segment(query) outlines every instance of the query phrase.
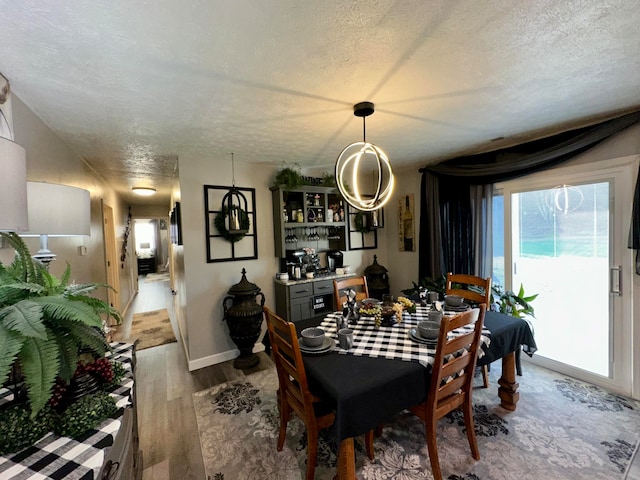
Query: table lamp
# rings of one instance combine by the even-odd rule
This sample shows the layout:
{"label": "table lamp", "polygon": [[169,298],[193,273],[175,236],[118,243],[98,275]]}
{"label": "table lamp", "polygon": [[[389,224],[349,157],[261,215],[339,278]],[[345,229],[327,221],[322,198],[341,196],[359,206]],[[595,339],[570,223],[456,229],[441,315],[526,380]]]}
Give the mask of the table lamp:
{"label": "table lamp", "polygon": [[0,170],[2,174],[0,178],[0,214],[0,231],[22,232],[28,230],[27,205],[26,156],[25,149],[7,138],[0,137]]}
{"label": "table lamp", "polygon": [[48,265],[56,256],[48,247],[48,236],[56,237],[90,235],[90,192],[80,188],[57,184],[38,182],[27,182],[28,213],[29,225],[28,231],[19,235],[27,237],[40,236],[40,249],[33,257]]}

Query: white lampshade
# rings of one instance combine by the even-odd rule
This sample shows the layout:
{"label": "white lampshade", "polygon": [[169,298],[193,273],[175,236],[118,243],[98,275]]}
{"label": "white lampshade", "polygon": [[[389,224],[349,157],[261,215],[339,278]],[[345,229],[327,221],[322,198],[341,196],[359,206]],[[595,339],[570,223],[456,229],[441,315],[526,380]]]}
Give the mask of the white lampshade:
{"label": "white lampshade", "polygon": [[63,185],[38,182],[27,182],[28,209],[29,227],[28,231],[19,235],[24,236],[36,236],[40,235],[61,236],[90,235],[90,192],[84,189]]}
{"label": "white lampshade", "polygon": [[28,230],[27,203],[26,158],[25,149],[8,139],[0,137],[0,177],[0,227],[0,231],[7,231],[22,232]]}

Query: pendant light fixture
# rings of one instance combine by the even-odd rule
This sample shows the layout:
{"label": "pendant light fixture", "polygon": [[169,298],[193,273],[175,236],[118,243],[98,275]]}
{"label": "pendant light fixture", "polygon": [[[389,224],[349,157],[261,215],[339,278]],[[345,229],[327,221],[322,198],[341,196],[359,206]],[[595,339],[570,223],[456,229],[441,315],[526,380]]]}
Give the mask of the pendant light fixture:
{"label": "pendant light fixture", "polygon": [[224,196],[222,200],[222,210],[225,214],[225,227],[229,234],[237,235],[248,233],[248,228],[246,228],[247,208],[247,198],[235,186],[234,155],[235,154],[231,153],[232,171],[232,187]]}
{"label": "pendant light fixture", "polygon": [[[363,141],[350,144],[339,154],[335,167],[335,176],[337,185],[341,194],[350,205],[359,210],[366,211],[375,211],[381,208],[392,196],[394,185],[394,177],[390,163],[384,151],[375,145],[366,141],[366,127],[365,118],[374,113],[374,104],[370,102],[362,102],[354,105],[354,115],[363,118]],[[374,176],[372,191],[366,191],[364,185],[369,183],[370,173]]]}

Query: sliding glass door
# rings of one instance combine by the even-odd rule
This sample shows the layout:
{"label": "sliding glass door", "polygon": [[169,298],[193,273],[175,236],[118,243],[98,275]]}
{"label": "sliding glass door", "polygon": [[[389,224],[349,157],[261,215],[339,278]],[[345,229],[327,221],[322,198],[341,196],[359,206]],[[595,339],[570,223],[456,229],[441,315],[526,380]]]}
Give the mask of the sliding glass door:
{"label": "sliding glass door", "polygon": [[[633,168],[628,165],[600,170],[596,173],[585,167],[562,168],[552,174],[538,175],[500,185],[504,207],[504,273],[500,272],[500,256],[494,258],[499,276],[503,275],[506,286],[516,292],[522,284],[527,295],[538,293],[534,303],[535,317],[532,321],[539,350],[534,357],[534,361],[583,379],[629,393],[631,388],[631,354],[630,341],[631,323],[630,310],[632,257],[626,247],[625,229],[628,234]],[[621,287],[626,284],[629,292]]]}

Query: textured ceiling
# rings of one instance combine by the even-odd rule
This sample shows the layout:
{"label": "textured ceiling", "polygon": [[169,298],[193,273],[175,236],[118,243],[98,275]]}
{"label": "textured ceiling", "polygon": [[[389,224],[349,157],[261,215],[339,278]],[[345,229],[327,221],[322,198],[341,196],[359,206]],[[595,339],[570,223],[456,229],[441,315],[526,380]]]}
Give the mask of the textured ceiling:
{"label": "textured ceiling", "polygon": [[[377,112],[367,119],[367,139],[384,148],[396,169],[421,165],[461,154],[492,149],[593,122],[640,106],[640,6],[637,0],[476,0],[343,0],[206,0],[187,2],[176,0],[94,0],[57,2],[0,0],[0,71],[11,80],[13,92],[126,197],[132,186],[145,183],[159,188],[158,200],[166,203],[177,158],[187,155],[205,155],[226,160],[233,151],[236,161],[266,162],[279,166],[284,162],[330,170],[343,146],[362,138],[362,120],[353,116],[353,104],[365,100],[375,102]],[[152,200],[130,199],[139,204]]]}

